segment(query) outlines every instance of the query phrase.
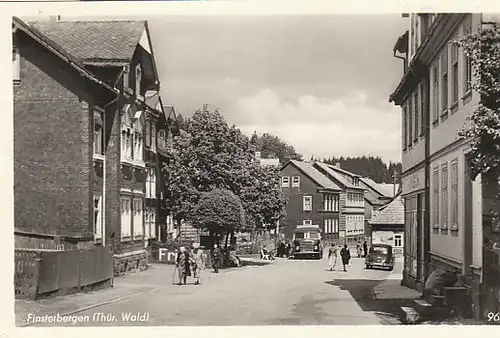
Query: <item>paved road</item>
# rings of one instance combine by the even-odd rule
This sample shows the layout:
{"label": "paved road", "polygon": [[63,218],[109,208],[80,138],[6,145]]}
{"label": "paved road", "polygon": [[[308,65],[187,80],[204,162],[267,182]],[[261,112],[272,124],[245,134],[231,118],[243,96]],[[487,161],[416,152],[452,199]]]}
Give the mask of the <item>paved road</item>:
{"label": "paved road", "polygon": [[[99,325],[161,325],[178,326],[207,325],[332,325],[370,325],[391,323],[390,317],[376,312],[386,312],[382,301],[371,299],[371,291],[379,282],[396,275],[388,271],[372,270],[364,270],[363,259],[354,259],[347,272],[339,271],[328,272],[326,259],[319,261],[312,260],[308,261],[279,259],[271,264],[264,266],[254,266],[225,270],[217,274],[206,271],[204,280],[201,285],[172,286],[172,268],[155,265],[151,270],[137,275],[133,282],[148,288],[148,292],[123,300],[78,313],[77,316],[89,316],[90,321],[66,325],[92,326]],[[97,322],[95,317],[100,317],[102,321]]]}

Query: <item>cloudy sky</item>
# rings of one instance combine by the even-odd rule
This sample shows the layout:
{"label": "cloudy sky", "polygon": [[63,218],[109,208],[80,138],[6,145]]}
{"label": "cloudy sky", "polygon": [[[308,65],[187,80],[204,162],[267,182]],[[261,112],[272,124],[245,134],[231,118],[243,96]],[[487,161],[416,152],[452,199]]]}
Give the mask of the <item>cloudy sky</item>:
{"label": "cloudy sky", "polygon": [[[394,14],[353,14],[257,16],[196,16],[116,17],[116,19],[147,19],[162,87],[161,93],[164,104],[173,104],[182,115],[189,116],[205,102],[219,109],[230,124],[235,124],[247,134],[268,132],[278,136],[296,148],[304,157],[357,156],[365,155],[380,156],[385,161],[400,161],[401,127],[401,113],[399,108],[388,102],[388,97],[396,87],[402,75],[402,61],[393,57],[393,47],[397,39],[408,28],[406,19]],[[63,20],[74,20],[78,17],[62,17]],[[88,20],[105,18],[81,17]]]}
{"label": "cloudy sky", "polygon": [[396,40],[406,29],[407,22],[398,14],[385,15],[320,15],[298,16],[201,16],[149,18],[149,22],[158,69],[161,79],[163,102],[175,105],[182,114],[189,115],[204,103],[218,107],[229,123],[233,123],[250,135],[253,131],[273,133],[292,145],[308,159],[312,154],[319,157],[371,155],[380,156],[386,161],[400,161],[401,110],[388,102],[388,97],[399,81],[402,71],[401,60],[393,58],[392,49]]}

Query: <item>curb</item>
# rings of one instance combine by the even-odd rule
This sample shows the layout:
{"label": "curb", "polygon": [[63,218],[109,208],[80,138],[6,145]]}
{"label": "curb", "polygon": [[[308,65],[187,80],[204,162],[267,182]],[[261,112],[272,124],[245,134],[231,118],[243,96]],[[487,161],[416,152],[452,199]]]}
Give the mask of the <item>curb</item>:
{"label": "curb", "polygon": [[[63,317],[71,315],[88,310],[109,304],[111,304],[124,300],[128,299],[145,294],[154,292],[160,289],[156,288],[154,289],[146,292],[142,292],[130,295],[124,296],[107,301],[102,302],[84,307],[74,310],[61,314],[59,316]],[[25,323],[18,325],[15,326],[19,327],[23,327],[34,326],[38,324],[42,324],[43,323],[34,322],[30,323]]]}

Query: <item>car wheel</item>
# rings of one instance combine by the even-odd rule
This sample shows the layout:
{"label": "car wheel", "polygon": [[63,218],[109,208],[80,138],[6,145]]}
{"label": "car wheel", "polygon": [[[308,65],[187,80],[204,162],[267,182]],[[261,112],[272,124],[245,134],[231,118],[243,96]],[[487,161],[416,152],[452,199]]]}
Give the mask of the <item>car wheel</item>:
{"label": "car wheel", "polygon": [[365,266],[366,269],[370,269],[371,267],[368,265]]}
{"label": "car wheel", "polygon": [[393,271],[393,268],[395,267],[389,267],[389,269],[388,267],[389,271]]}

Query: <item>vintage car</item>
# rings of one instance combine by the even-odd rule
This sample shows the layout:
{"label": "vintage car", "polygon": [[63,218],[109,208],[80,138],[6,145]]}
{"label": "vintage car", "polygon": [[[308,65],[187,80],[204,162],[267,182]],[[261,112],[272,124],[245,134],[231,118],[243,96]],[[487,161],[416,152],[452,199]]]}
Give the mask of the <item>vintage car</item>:
{"label": "vintage car", "polygon": [[365,259],[365,265],[367,270],[374,267],[385,268],[390,269],[388,270],[393,270],[395,263],[395,259],[393,253],[393,249],[391,245],[385,244],[372,244],[368,253]]}
{"label": "vintage car", "polygon": [[292,254],[292,258],[311,258],[322,259],[323,255],[323,246],[321,234],[321,230],[317,227],[312,226],[310,227],[303,227],[297,228],[294,232],[293,239]]}

